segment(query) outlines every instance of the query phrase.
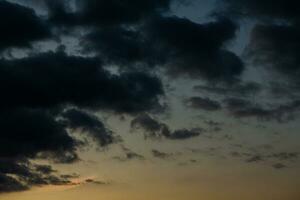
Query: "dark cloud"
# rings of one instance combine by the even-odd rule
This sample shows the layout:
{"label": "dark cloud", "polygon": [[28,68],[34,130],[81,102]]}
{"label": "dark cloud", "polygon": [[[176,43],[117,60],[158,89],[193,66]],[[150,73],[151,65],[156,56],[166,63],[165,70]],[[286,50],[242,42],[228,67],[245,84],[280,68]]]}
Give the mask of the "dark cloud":
{"label": "dark cloud", "polygon": [[287,166],[281,163],[276,163],[278,164],[274,164],[273,167],[273,168],[278,169],[282,169],[287,167]]}
{"label": "dark cloud", "polygon": [[76,145],[76,141],[70,136],[68,134],[62,125],[56,121],[54,116],[42,110],[36,109],[11,109],[7,110],[2,110],[0,114],[1,131],[0,134],[1,139],[0,142],[0,157],[18,157],[23,156],[34,157],[37,153],[41,152],[45,152],[49,151],[58,153],[63,152],[74,152]]}
{"label": "dark cloud", "polygon": [[127,152],[125,155],[126,159],[129,160],[135,159],[140,160],[144,160],[145,159],[144,156],[141,155],[134,152]]}
{"label": "dark cloud", "polygon": [[244,99],[238,98],[228,98],[224,100],[224,102],[226,105],[227,109],[234,111],[235,110],[239,110],[247,107],[253,104],[249,101]]}
{"label": "dark cloud", "polygon": [[153,138],[162,138],[162,137],[173,140],[183,140],[199,136],[204,130],[199,128],[189,129],[182,129],[171,131],[169,127],[165,124],[158,121],[147,114],[142,114],[133,119],[131,123],[131,128],[135,130],[139,130],[140,129],[144,130],[145,134],[146,137]]}
{"label": "dark cloud", "polygon": [[259,94],[260,91],[262,90],[261,85],[255,82],[245,82],[243,83],[239,83],[228,86],[224,85],[199,85],[194,87],[195,92],[196,91],[203,92],[201,93],[205,92],[209,94],[215,94],[225,96],[237,96],[250,97]]}
{"label": "dark cloud", "polygon": [[92,179],[86,179],[85,181],[86,183],[90,183],[100,185],[107,185],[108,183],[107,182],[99,181]]}
{"label": "dark cloud", "polygon": [[[49,159],[55,162],[55,163],[64,164],[72,164],[76,162],[81,161],[81,160],[78,155],[77,152],[68,151],[60,152],[51,152],[47,151],[49,152],[42,152],[37,154],[36,158],[43,159]],[[80,141],[78,141],[77,149],[78,149],[82,146],[82,142]]]}
{"label": "dark cloud", "polygon": [[13,3],[4,0],[0,2],[0,25],[1,29],[0,36],[0,51],[10,47],[31,47],[31,42],[49,38],[51,37],[51,33],[49,28],[36,14],[32,9]]}
{"label": "dark cloud", "polygon": [[4,159],[6,158],[0,158],[0,193],[5,192],[12,192],[21,191],[29,189],[33,186],[52,185],[68,185],[72,184],[68,177],[60,177],[55,174],[56,170],[52,169],[51,166],[32,164],[27,159],[17,160],[10,158]]}
{"label": "dark cloud", "polygon": [[192,97],[185,101],[186,106],[190,107],[190,108],[203,110],[210,111],[217,111],[222,109],[222,107],[220,103],[216,101],[212,100],[208,98],[196,97]]}
{"label": "dark cloud", "polygon": [[[81,129],[87,137],[94,139],[102,148],[118,141],[117,137],[96,117],[85,110],[100,110],[133,114],[147,110],[162,110],[159,100],[163,93],[162,85],[159,79],[142,72],[136,72],[114,75],[103,69],[99,59],[74,56],[69,56],[62,52],[49,52],[19,59],[8,60],[4,59],[0,60],[0,85],[2,97],[0,101],[0,119],[1,127],[0,138],[0,157],[13,158],[17,164],[21,159],[34,158],[51,159],[56,162],[63,163],[71,163],[80,160],[76,152],[82,146],[83,142],[77,140],[67,129]],[[60,177],[52,176],[49,170],[47,176],[37,176],[36,173],[24,175],[25,187],[38,184],[65,184],[69,182]],[[7,177],[6,173],[0,171],[3,175],[3,181],[14,183],[14,178]],[[50,169],[40,167],[35,171],[44,172]],[[21,184],[15,184],[16,188],[23,188]],[[136,155],[128,153],[128,157],[132,158]],[[67,109],[75,106],[81,109]]]}
{"label": "dark cloud", "polygon": [[265,18],[273,20],[276,19],[281,19],[290,20],[294,21],[299,19],[300,15],[300,10],[299,8],[300,4],[298,1],[290,0],[279,0],[275,1],[269,0],[222,0],[225,5],[226,12],[231,14],[250,17]]}
{"label": "dark cloud", "polygon": [[233,157],[241,157],[242,156],[240,152],[234,151],[229,153],[231,154],[230,155]]}
{"label": "dark cloud", "polygon": [[79,110],[73,109],[69,110],[68,110],[61,115],[64,119],[63,121],[67,127],[76,130],[81,130],[82,132],[86,132],[102,147],[112,144],[116,142],[117,142],[117,138],[114,136],[113,132],[106,128],[104,124],[95,116]]}
{"label": "dark cloud", "polygon": [[163,63],[160,55],[157,55],[155,48],[151,43],[150,38],[148,38],[144,35],[145,30],[135,29],[135,30],[121,26],[114,26],[112,27],[100,28],[88,34],[81,39],[81,44],[83,47],[83,53],[96,52],[99,57],[100,55],[107,64],[116,64],[126,68],[126,69],[131,68],[136,65],[140,67],[153,67],[159,63]]}
{"label": "dark cloud", "polygon": [[60,175],[61,178],[66,179],[71,179],[78,178],[81,176],[75,173],[72,174],[66,174]]}
{"label": "dark cloud", "polygon": [[153,137],[161,137],[163,136],[168,137],[169,134],[170,136],[170,131],[168,126],[166,124],[158,122],[158,121],[151,117],[147,114],[142,114],[132,120],[131,124],[131,128],[136,129],[142,128],[150,138]]}
{"label": "dark cloud", "polygon": [[133,160],[138,160],[142,161],[146,159],[145,158],[143,155],[137,153],[126,147],[122,145],[121,144],[121,148],[124,153],[124,155],[122,156],[117,156],[113,157],[113,159],[123,162]]}
{"label": "dark cloud", "polygon": [[291,161],[295,160],[299,158],[299,153],[297,152],[282,152],[278,153],[275,153],[268,156],[269,158],[273,158],[278,159],[282,161]]}
{"label": "dark cloud", "polygon": [[255,155],[250,158],[245,161],[250,163],[253,162],[260,162],[264,160],[262,157],[263,156],[257,155]]}
{"label": "dark cloud", "polygon": [[234,98],[230,98],[224,100],[227,109],[234,117],[239,118],[256,118],[260,120],[271,121],[271,120],[275,120],[279,122],[287,122],[295,119],[295,115],[299,110],[299,105],[300,107],[299,101],[296,100],[278,105],[269,106],[265,105],[265,106],[243,99]]}
{"label": "dark cloud", "polygon": [[50,52],[31,57],[9,61],[3,59],[0,63],[1,77],[1,90],[4,97],[0,101],[2,106],[8,107],[13,106],[44,107],[50,107],[70,104],[90,108],[99,108],[122,112],[132,113],[161,107],[158,102],[159,96],[163,94],[162,84],[158,78],[150,76],[146,73],[138,72],[128,73],[120,75],[113,75],[101,68],[101,64],[98,59],[72,56],[68,56],[62,52],[55,53]]}
{"label": "dark cloud", "polygon": [[31,164],[27,159],[38,157],[40,153],[46,153],[45,158],[49,159],[50,158],[60,163],[75,162],[78,158],[76,151],[78,144],[77,140],[70,136],[62,124],[57,121],[52,113],[42,109],[16,108],[10,109],[2,109],[0,113],[0,118],[1,128],[0,135],[1,139],[0,146],[0,173],[1,177],[0,184],[0,192],[7,192],[18,191],[28,189],[33,185],[64,184],[70,184],[70,180],[53,175],[56,171],[49,166]]}
{"label": "dark cloud", "polygon": [[83,20],[87,23],[93,23],[102,25],[108,24],[112,24],[129,23],[136,22],[143,18],[168,9],[170,5],[170,0],[146,0],[142,1],[136,0],[126,0],[121,2],[117,0],[100,0],[102,1],[96,0],[80,1]]}
{"label": "dark cloud", "polygon": [[203,122],[209,127],[209,129],[208,127],[209,131],[217,132],[221,131],[223,126],[224,126],[224,123],[217,122],[212,120],[207,120]]}
{"label": "dark cloud", "polygon": [[71,1],[56,1],[45,0],[47,6],[49,11],[49,20],[54,25],[63,25],[67,27],[76,25],[82,27],[88,26],[92,31],[81,39],[81,46],[84,46],[83,52],[93,52],[103,57],[105,62],[109,64],[114,64],[130,66],[134,64],[153,66],[158,65],[163,65],[167,67],[168,74],[177,77],[184,75],[195,78],[203,78],[210,81],[222,81],[229,82],[236,81],[244,70],[243,62],[233,52],[226,50],[226,44],[235,37],[237,26],[231,21],[225,18],[220,18],[212,22],[204,24],[199,24],[191,21],[185,18],[181,18],[167,14],[172,2],[177,3],[181,1],[161,0],[147,0],[143,1],[133,0],[117,1],[99,0],[76,1],[75,5],[76,9],[70,8],[73,7]]}
{"label": "dark cloud", "polygon": [[168,11],[172,0],[146,0],[142,1],[134,0],[126,0],[122,1],[114,0],[77,0],[75,4],[77,10],[71,10],[70,7],[71,1],[65,0],[61,1],[53,0],[55,1],[48,0],[44,0],[49,10],[50,16],[50,21],[56,24],[61,25],[67,26],[82,25],[106,26],[124,24],[130,24],[137,23],[143,19],[147,18],[150,16],[160,14]]}
{"label": "dark cloud", "polygon": [[71,5],[72,1],[68,0],[30,0],[34,3],[38,5],[42,5],[42,6],[47,8],[48,12],[48,20],[52,25],[57,26],[75,26],[80,25],[82,20],[80,15],[73,10],[71,9]]}
{"label": "dark cloud", "polygon": [[157,158],[163,159],[167,159],[173,156],[174,155],[166,153],[153,149],[152,151],[152,155]]}
{"label": "dark cloud", "polygon": [[207,121],[203,122],[209,126],[215,127],[216,126],[221,126],[224,124],[222,123],[211,120],[205,120]]}
{"label": "dark cloud", "polygon": [[300,42],[299,36],[300,32],[300,27],[295,25],[277,25],[271,24],[269,25],[257,25],[254,29],[251,36],[251,41],[248,48],[248,53],[249,57],[253,59],[255,63],[265,66],[274,71],[283,75],[299,86],[299,82],[300,60],[299,58]]}
{"label": "dark cloud", "polygon": [[24,185],[18,181],[14,178],[7,175],[3,174],[0,173],[0,193],[6,192],[10,192],[21,191],[28,189],[29,188],[25,185]]}
{"label": "dark cloud", "polygon": [[227,14],[234,15],[238,14],[242,17],[246,17],[258,21],[252,32],[250,42],[247,48],[247,54],[256,65],[260,65],[266,67],[273,73],[276,72],[282,75],[277,82],[285,78],[292,82],[287,86],[287,90],[297,87],[297,91],[299,95],[299,68],[300,64],[299,55],[299,48],[300,41],[299,36],[300,32],[300,28],[299,24],[300,20],[300,10],[299,8],[300,4],[298,1],[290,0],[285,1],[283,0],[274,1],[268,0],[222,0],[226,4],[225,9]]}
{"label": "dark cloud", "polygon": [[170,68],[168,70],[170,75],[175,76],[179,76],[186,75],[197,78],[201,77],[211,81],[232,81],[238,78],[243,70],[243,64],[239,58],[234,54],[224,49],[225,44],[231,39],[234,38],[237,27],[233,22],[227,19],[218,19],[217,21],[204,24],[197,24],[185,18],[171,17],[164,18],[159,18],[154,20],[149,27],[149,31],[153,38],[152,42],[159,47],[162,55],[167,55]]}
{"label": "dark cloud", "polygon": [[254,117],[256,118],[265,120],[278,119],[277,113],[276,110],[267,110],[263,108],[259,107],[251,107],[253,108],[248,108],[240,110],[237,110],[233,112],[233,115],[238,118],[245,118]]}
{"label": "dark cloud", "polygon": [[[241,159],[246,162],[248,163],[267,164],[276,169],[280,169],[285,168],[289,164],[297,163],[299,160],[299,152],[290,151],[286,151],[276,152],[272,145],[267,144],[261,145],[255,146],[257,147],[252,147],[244,145],[239,145],[239,144],[234,146],[236,150],[230,152],[230,156]],[[274,163],[276,164],[271,164]]]}
{"label": "dark cloud", "polygon": [[55,172],[57,171],[53,170],[52,166],[48,165],[36,165],[35,167],[36,171],[44,174],[50,174],[54,172]]}
{"label": "dark cloud", "polygon": [[138,25],[133,28],[121,26],[105,28],[100,28],[89,34],[87,34],[81,41],[84,47],[84,52],[95,52],[104,57],[106,62],[126,66],[132,68],[130,64],[146,67],[163,66],[166,68],[167,74],[173,77],[177,77],[186,76],[196,78],[203,78],[210,81],[218,81],[229,82],[236,81],[242,73],[244,68],[241,60],[234,54],[225,49],[226,43],[235,37],[236,25],[228,19],[220,19],[210,23],[204,24],[199,24],[191,21],[185,18],[180,18],[175,16],[169,17],[156,16],[143,22],[142,25]]}
{"label": "dark cloud", "polygon": [[181,129],[173,131],[172,134],[168,136],[169,139],[178,140],[183,140],[199,136],[203,131],[203,129],[197,128],[193,129]]}
{"label": "dark cloud", "polygon": [[[50,166],[36,166],[34,173],[29,166],[21,168],[19,164],[23,159],[34,158],[50,159],[62,163],[71,163],[80,160],[76,152],[83,142],[77,140],[69,133],[67,129],[81,129],[89,137],[95,139],[101,147],[114,143],[117,139],[113,133],[98,119],[84,110],[102,110],[123,113],[135,114],[144,111],[162,111],[163,107],[159,102],[164,93],[161,81],[158,78],[142,72],[133,72],[114,75],[102,68],[102,62],[97,58],[74,56],[69,56],[62,51],[42,53],[37,52],[26,57],[18,59],[14,58],[0,60],[0,85],[1,94],[0,107],[1,111],[0,116],[1,129],[0,156],[10,158],[14,160],[11,165],[19,168],[9,172],[1,169],[1,191],[14,191],[26,189],[33,185],[58,184],[68,184],[68,178],[52,176],[54,172]],[[90,25],[132,23],[160,11],[168,9],[169,1],[139,1],[135,2],[136,7],[132,7],[132,2],[106,1],[94,1],[83,1],[78,13],[71,9],[70,1],[43,1],[49,9],[49,21],[54,25]],[[4,1],[0,1],[0,24],[3,30],[0,34],[0,51],[10,47],[30,47],[32,42],[51,37],[50,25],[41,17],[37,16],[33,9]],[[129,151],[125,154],[128,159],[137,158],[138,154]],[[2,166],[9,164],[8,160],[3,160]],[[70,107],[78,107],[79,109],[66,109]],[[8,174],[16,175],[11,178]],[[125,13],[128,18],[124,18]]]}
{"label": "dark cloud", "polygon": [[271,82],[269,88],[269,93],[270,93],[272,97],[277,98],[296,99],[299,99],[300,96],[299,91],[299,86],[296,85],[298,84],[294,84],[293,81],[291,82],[283,83],[275,82]]}

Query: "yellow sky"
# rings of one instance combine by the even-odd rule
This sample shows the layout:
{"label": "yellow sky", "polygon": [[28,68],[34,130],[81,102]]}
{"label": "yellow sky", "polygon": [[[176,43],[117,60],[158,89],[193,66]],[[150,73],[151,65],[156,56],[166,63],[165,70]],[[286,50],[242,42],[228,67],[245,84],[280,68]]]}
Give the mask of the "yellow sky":
{"label": "yellow sky", "polygon": [[[298,187],[300,184],[300,175],[297,168],[292,168],[284,170],[276,170],[267,166],[254,164],[254,165],[226,160],[203,160],[200,164],[185,166],[181,166],[169,163],[163,163],[157,164],[149,161],[114,164],[110,162],[104,162],[95,166],[85,166],[87,174],[94,174],[90,176],[83,176],[82,179],[91,177],[100,180],[104,180],[105,175],[109,174],[113,180],[106,185],[92,184],[83,184],[75,186],[67,186],[36,188],[26,192],[0,195],[0,200],[84,200],[88,199],[95,200],[178,200],[221,200],[254,200],[299,200],[300,196],[300,192]],[[94,172],[94,168],[99,169]]]}

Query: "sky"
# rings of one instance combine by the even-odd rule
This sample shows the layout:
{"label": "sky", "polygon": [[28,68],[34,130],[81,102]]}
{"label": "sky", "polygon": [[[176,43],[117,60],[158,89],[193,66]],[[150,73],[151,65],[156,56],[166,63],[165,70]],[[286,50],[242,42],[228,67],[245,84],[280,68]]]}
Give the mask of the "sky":
{"label": "sky", "polygon": [[0,153],[0,200],[154,200],[299,200],[300,170],[300,85],[299,81],[300,69],[300,3],[290,0],[127,0],[0,0]]}

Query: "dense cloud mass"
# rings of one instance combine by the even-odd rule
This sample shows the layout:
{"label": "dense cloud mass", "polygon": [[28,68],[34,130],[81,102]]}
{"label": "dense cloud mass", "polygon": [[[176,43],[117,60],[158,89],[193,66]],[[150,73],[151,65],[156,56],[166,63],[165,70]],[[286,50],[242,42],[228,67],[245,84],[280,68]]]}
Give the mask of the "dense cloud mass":
{"label": "dense cloud mass", "polygon": [[55,23],[59,25],[71,26],[78,25],[88,25],[105,26],[123,24],[132,24],[137,22],[152,15],[158,14],[162,12],[168,11],[170,6],[171,0],[146,0],[142,1],[134,0],[126,0],[122,1],[114,0],[80,0],[75,3],[77,8],[77,12],[70,12],[68,8],[69,7],[68,0],[58,1],[45,0],[46,3],[50,11],[50,20]]}
{"label": "dense cloud mass", "polygon": [[0,45],[0,52],[10,47],[31,47],[31,42],[49,38],[51,37],[51,33],[50,29],[43,20],[38,17],[33,9],[21,6],[17,4],[10,3],[6,1],[0,1],[0,25],[1,29],[0,36],[1,40]]}
{"label": "dense cloud mass", "polygon": [[153,21],[150,27],[150,32],[156,45],[160,47],[162,52],[168,52],[168,57],[170,64],[169,72],[171,75],[178,76],[186,74],[192,77],[202,77],[212,81],[231,81],[238,77],[243,72],[243,64],[239,58],[231,52],[223,49],[225,43],[234,37],[237,26],[228,19],[218,19],[217,21],[205,24],[198,24],[184,18],[172,17],[160,18]]}
{"label": "dense cloud mass", "polygon": [[77,143],[68,135],[63,126],[55,121],[54,116],[42,110],[36,109],[20,109],[14,108],[16,109],[1,110],[0,120],[1,124],[1,132],[0,153],[1,157],[16,157],[25,156],[34,157],[37,152],[48,151],[54,151],[58,152],[73,151]]}
{"label": "dense cloud mass", "polygon": [[[103,59],[99,57],[89,57],[76,55],[68,55],[64,51],[64,47],[57,50],[42,53],[37,51],[25,56],[16,58],[12,55],[9,59],[3,56],[0,61],[0,87],[2,97],[0,101],[0,115],[1,131],[0,154],[2,166],[10,164],[13,168],[22,166],[27,174],[21,174],[17,171],[6,171],[4,168],[0,170],[1,178],[0,184],[1,192],[17,191],[28,189],[34,185],[57,184],[70,184],[69,180],[49,175],[53,173],[47,172],[47,176],[41,175],[41,168],[33,170],[32,163],[27,159],[42,158],[51,159],[56,162],[65,163],[70,163],[80,160],[77,151],[84,142],[74,138],[74,134],[78,131],[82,132],[82,136],[92,138],[101,147],[106,147],[121,140],[112,131],[107,128],[103,122],[91,113],[100,110],[118,113],[136,114],[145,111],[162,111],[165,107],[159,102],[164,93],[161,81],[152,74],[136,71],[114,74],[103,68]],[[0,1],[1,25],[3,29],[0,34],[1,43],[0,50],[5,50],[11,47],[25,47],[29,48],[33,46],[33,42],[52,38],[52,29],[59,21],[59,26],[66,23],[58,20],[73,20],[72,25],[110,24],[126,22],[130,23],[140,19],[152,12],[167,9],[168,2],[135,2],[140,6],[136,8],[140,13],[132,12],[127,8],[131,8],[130,3],[120,5],[118,1],[82,1],[80,13],[66,13],[67,7],[71,8],[70,1],[44,1],[49,9],[49,18],[38,16],[34,10],[26,6],[6,1]],[[116,12],[116,15],[109,11],[110,7],[116,11],[124,10],[125,13]],[[100,7],[105,9],[106,13],[97,11]],[[131,14],[126,20],[122,17]],[[104,15],[97,16],[100,13]]]}
{"label": "dense cloud mass", "polygon": [[225,44],[235,36],[236,25],[228,19],[219,19],[214,22],[203,24],[198,24],[187,19],[174,16],[170,17],[162,17],[160,16],[149,19],[140,25],[133,29],[131,28],[117,27],[101,28],[85,36],[82,42],[86,47],[84,51],[90,51],[95,52],[104,57],[106,62],[113,64],[120,64],[127,67],[131,64],[142,66],[165,66],[168,75],[175,77],[186,76],[194,78],[203,78],[209,81],[213,81],[232,82],[237,80],[243,71],[244,66],[241,60],[233,53],[225,49]]}
{"label": "dense cloud mass", "polygon": [[123,74],[119,76],[111,74],[103,69],[98,59],[72,56],[68,56],[64,53],[60,52],[56,53],[51,52],[21,59],[9,60],[0,60],[1,72],[1,90],[4,97],[0,100],[1,106],[8,107],[22,106],[35,107],[50,107],[68,104],[82,106],[86,108],[94,108],[111,109],[120,112],[134,112],[153,109],[159,107],[158,96],[163,94],[162,87],[160,80],[156,78],[141,72]]}
{"label": "dense cloud mass", "polygon": [[105,0],[97,1],[91,0],[74,2],[76,9],[71,9],[71,1],[52,1],[44,0],[49,10],[49,21],[53,26],[74,27],[88,27],[89,32],[80,40],[83,47],[82,52],[89,53],[95,53],[102,58],[106,64],[118,64],[124,71],[124,67],[131,68],[135,65],[152,67],[159,66],[164,66],[169,75],[174,77],[187,76],[195,78],[203,78],[209,81],[213,81],[232,82],[238,80],[244,69],[243,62],[232,52],[226,49],[226,44],[235,37],[237,26],[231,20],[224,18],[219,18],[212,22],[201,24],[191,21],[186,18],[182,18],[168,14],[172,3],[179,3],[180,1],[172,0],[122,1],[109,1]]}
{"label": "dense cloud mass", "polygon": [[[41,153],[45,157],[49,157],[57,162],[70,163],[79,159],[75,152],[81,143],[73,138],[66,129],[81,130],[87,133],[87,136],[92,138],[102,147],[115,143],[117,139],[98,118],[81,111],[75,110],[62,111],[67,106],[78,106],[84,109],[109,110],[120,113],[134,113],[147,110],[163,109],[158,100],[163,93],[161,82],[156,78],[141,72],[118,75],[113,75],[101,68],[101,64],[98,59],[69,56],[62,52],[50,52],[19,59],[8,60],[2,59],[0,63],[1,77],[1,89],[2,93],[0,121],[1,125],[0,157],[16,157],[15,163],[20,158],[34,158]],[[13,181],[13,179],[5,178],[4,174],[5,181]],[[27,187],[16,187],[22,189]],[[33,184],[28,183],[28,187]]]}
{"label": "dense cloud mass", "polygon": [[[82,38],[81,43],[83,46],[83,52],[95,52],[104,59],[107,64],[117,64],[127,68],[133,65],[141,64],[146,65],[151,63],[156,64],[159,60],[151,53],[154,53],[149,45],[142,38],[143,36],[137,31],[127,29],[123,27],[117,26],[112,27],[104,28],[96,30],[86,35]],[[146,50],[145,45],[148,45]]]}

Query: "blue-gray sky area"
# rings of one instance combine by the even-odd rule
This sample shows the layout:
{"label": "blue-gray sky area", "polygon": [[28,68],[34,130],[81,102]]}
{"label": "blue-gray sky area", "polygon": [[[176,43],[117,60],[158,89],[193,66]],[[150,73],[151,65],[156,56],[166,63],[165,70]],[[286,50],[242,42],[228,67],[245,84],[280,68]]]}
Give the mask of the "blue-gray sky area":
{"label": "blue-gray sky area", "polygon": [[0,200],[83,200],[87,199],[124,200],[200,200],[283,200],[298,200],[300,180],[300,114],[300,85],[299,81],[300,67],[300,4],[291,0],[129,0],[0,0],[0,125]]}

